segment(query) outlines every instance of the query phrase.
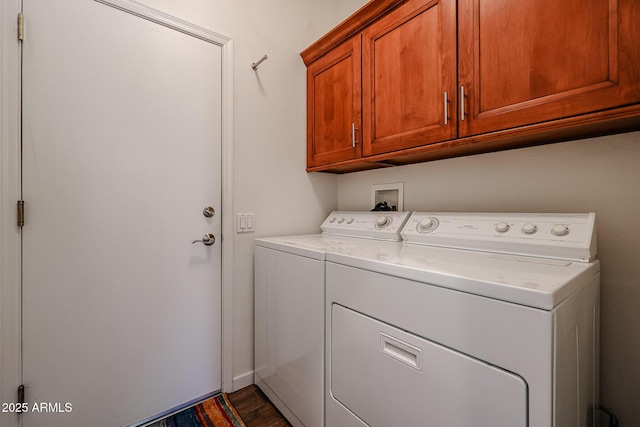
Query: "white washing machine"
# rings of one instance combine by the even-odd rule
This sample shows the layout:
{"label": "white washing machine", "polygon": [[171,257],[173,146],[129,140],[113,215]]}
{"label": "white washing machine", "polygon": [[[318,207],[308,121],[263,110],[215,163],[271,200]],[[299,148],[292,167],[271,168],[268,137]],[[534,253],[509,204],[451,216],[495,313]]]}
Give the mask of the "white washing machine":
{"label": "white washing machine", "polygon": [[266,395],[293,425],[311,427],[324,426],[324,398],[325,276],[325,258],[328,251],[348,252],[370,242],[399,246],[400,232],[410,213],[404,212],[333,212],[321,225],[322,235],[293,236],[256,239],[255,252],[255,382]]}
{"label": "white washing machine", "polygon": [[598,401],[599,291],[599,263],[596,259],[595,214],[486,214],[414,213],[403,229],[403,245],[368,245],[349,250],[328,252],[326,258],[326,425],[331,427],[370,426],[487,427],[573,427],[594,425],[593,407]]}

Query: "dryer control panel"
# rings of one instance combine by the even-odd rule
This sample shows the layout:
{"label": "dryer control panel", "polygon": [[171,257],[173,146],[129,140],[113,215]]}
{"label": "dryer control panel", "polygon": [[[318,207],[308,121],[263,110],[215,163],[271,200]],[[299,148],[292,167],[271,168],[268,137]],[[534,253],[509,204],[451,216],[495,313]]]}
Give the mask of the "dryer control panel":
{"label": "dryer control panel", "polygon": [[401,233],[403,239],[406,243],[503,253],[517,255],[524,255],[584,262],[589,262],[596,257],[595,213],[559,214],[482,213],[453,213],[415,212],[407,222]]}
{"label": "dryer control panel", "polygon": [[384,211],[333,211],[322,224],[321,228],[324,235],[334,235],[352,237],[359,237],[382,240],[395,241],[401,241],[400,233],[410,214],[409,212]]}

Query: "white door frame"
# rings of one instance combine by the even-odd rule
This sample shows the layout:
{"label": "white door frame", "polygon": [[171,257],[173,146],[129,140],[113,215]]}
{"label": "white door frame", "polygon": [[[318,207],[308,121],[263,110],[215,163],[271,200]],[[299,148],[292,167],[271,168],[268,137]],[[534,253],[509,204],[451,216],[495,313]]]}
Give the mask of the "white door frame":
{"label": "white door frame", "polygon": [[[21,127],[21,46],[17,39],[17,17],[21,9],[22,0],[3,0],[0,4],[0,217],[0,344],[0,402],[15,402],[17,388],[21,383],[21,232],[16,223],[16,206],[21,197],[21,166],[20,149]],[[167,15],[129,0],[95,0],[167,27],[218,45],[222,51],[222,171],[222,301],[222,391],[233,392],[233,193],[232,189],[233,163],[233,44],[230,38]],[[0,419],[3,426],[19,426],[18,416],[0,413]],[[24,30],[28,39],[28,24]]]}
{"label": "white door frame", "polygon": [[[0,215],[0,316],[0,401],[5,402],[12,402],[16,400],[17,387],[21,380],[21,366],[20,339],[21,335],[20,314],[21,304],[20,231],[16,223],[16,204],[20,197],[20,51],[17,39],[17,15],[20,9],[20,0],[0,2],[0,189],[1,206]],[[0,424],[13,427],[18,425],[18,416],[0,412]]]}

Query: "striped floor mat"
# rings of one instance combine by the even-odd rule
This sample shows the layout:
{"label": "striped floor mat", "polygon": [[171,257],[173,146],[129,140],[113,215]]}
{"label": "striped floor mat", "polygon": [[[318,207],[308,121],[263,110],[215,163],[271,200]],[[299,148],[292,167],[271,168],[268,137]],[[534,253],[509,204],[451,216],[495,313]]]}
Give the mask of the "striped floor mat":
{"label": "striped floor mat", "polygon": [[152,424],[147,427],[246,427],[237,412],[233,407],[226,394],[222,393],[197,405]]}

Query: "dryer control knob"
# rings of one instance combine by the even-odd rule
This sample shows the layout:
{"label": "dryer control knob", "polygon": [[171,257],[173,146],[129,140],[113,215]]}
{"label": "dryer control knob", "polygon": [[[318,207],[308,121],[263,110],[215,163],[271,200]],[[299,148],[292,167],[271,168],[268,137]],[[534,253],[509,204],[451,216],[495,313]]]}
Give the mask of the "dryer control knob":
{"label": "dryer control knob", "polygon": [[354,218],[350,217],[352,218],[350,218],[347,220],[347,224],[350,224],[354,222]]}
{"label": "dryer control knob", "polygon": [[386,216],[381,216],[377,218],[376,223],[376,228],[384,228],[391,224],[392,220],[390,217]]}
{"label": "dryer control knob", "polygon": [[551,231],[552,234],[560,237],[565,236],[570,233],[569,232],[569,228],[565,225],[561,224],[558,224],[554,225]]}
{"label": "dryer control knob", "polygon": [[428,218],[424,218],[418,223],[417,228],[419,232],[425,233],[433,230],[437,227],[439,223],[437,219],[433,217],[426,217]]}
{"label": "dryer control knob", "polygon": [[495,229],[495,231],[496,231],[500,233],[504,233],[508,231],[509,231],[510,227],[508,223],[504,222],[503,222],[496,224]]}
{"label": "dryer control knob", "polygon": [[345,220],[346,219],[342,217],[338,219],[338,223],[340,224],[344,222]]}
{"label": "dryer control knob", "polygon": [[333,216],[329,221],[329,223],[334,223],[336,220],[335,216],[334,218]]}
{"label": "dryer control knob", "polygon": [[537,232],[538,228],[535,224],[529,223],[527,223],[523,225],[522,230],[523,233],[528,235],[533,234]]}

